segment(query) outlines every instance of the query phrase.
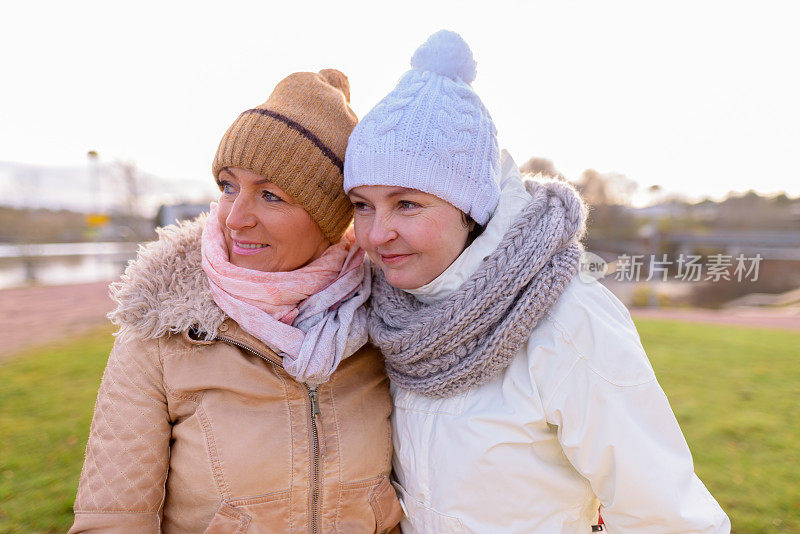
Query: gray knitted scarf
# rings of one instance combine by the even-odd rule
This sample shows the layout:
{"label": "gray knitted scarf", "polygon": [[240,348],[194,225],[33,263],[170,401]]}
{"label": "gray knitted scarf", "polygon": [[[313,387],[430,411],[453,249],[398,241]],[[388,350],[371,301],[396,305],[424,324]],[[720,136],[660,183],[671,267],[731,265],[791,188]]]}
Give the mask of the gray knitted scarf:
{"label": "gray knitted scarf", "polygon": [[370,337],[383,352],[389,378],[399,386],[431,397],[448,397],[486,383],[508,366],[533,329],[558,299],[577,271],[581,249],[580,241],[585,229],[586,209],[577,192],[567,183],[559,181],[527,181],[525,186],[533,198],[512,224],[497,247],[476,272],[448,297],[430,305],[425,305],[408,293],[390,286],[378,269],[374,277],[369,321]]}

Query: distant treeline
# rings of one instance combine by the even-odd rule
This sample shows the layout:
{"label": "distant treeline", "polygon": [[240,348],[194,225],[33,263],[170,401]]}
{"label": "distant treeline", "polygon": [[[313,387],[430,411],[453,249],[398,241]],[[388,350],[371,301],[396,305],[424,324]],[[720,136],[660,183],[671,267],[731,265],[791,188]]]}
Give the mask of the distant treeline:
{"label": "distant treeline", "polygon": [[694,203],[679,199],[669,199],[644,208],[633,208],[627,205],[589,202],[590,208],[588,237],[619,238],[631,238],[636,236],[646,224],[661,232],[692,232],[709,233],[731,231],[800,231],[800,198],[790,198],[783,194],[769,197],[751,191],[744,194],[732,195],[719,202],[708,200]]}
{"label": "distant treeline", "polygon": [[[602,173],[589,168],[576,180],[569,180],[579,191],[590,208],[585,241],[586,249],[593,251],[602,251],[608,255],[646,253],[648,258],[667,256],[673,277],[676,273],[678,254],[687,251],[676,249],[676,235],[697,235],[699,244],[690,247],[689,253],[702,255],[704,264],[714,254],[727,254],[738,247],[723,246],[714,236],[739,236],[752,242],[752,235],[778,235],[790,242],[797,242],[792,236],[800,235],[800,198],[792,198],[785,194],[763,195],[752,190],[744,193],[731,192],[721,202],[710,199],[693,202],[679,196],[665,193],[660,185],[653,185],[642,191],[637,183],[618,173]],[[715,282],[704,280],[693,284],[691,293],[681,302],[671,303],[715,308],[749,293],[782,293],[800,287],[800,269],[792,254],[781,255],[773,243],[763,243],[764,247],[774,248],[760,266],[760,275],[757,280],[722,279]],[[563,180],[568,180],[555,167],[550,159],[532,157],[520,169],[529,174],[539,173]],[[647,197],[650,205],[641,209],[630,206],[632,197],[637,191]],[[742,244],[741,248],[753,253],[753,244]],[[706,236],[710,237],[707,244],[701,243]]]}
{"label": "distant treeline", "polygon": [[[639,184],[619,173],[601,173],[593,169],[586,169],[578,180],[570,181],[581,193],[584,199],[591,208],[589,218],[588,237],[626,239],[636,237],[643,225],[655,225],[654,230],[667,231],[708,232],[738,230],[800,230],[800,198],[791,198],[784,194],[770,196],[762,195],[753,190],[742,193],[731,192],[724,200],[718,202],[708,199],[698,202],[691,202],[677,195],[665,194],[660,185],[650,185],[644,192],[652,204],[645,208],[632,208],[629,203],[633,195],[639,188]],[[548,158],[533,157],[520,167],[522,172],[532,174],[541,173],[558,179],[567,180]]]}

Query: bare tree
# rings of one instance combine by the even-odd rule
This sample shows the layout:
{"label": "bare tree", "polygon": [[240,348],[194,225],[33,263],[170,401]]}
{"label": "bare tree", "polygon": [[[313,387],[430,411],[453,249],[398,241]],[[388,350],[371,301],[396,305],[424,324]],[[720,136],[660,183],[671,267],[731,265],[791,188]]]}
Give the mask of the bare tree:
{"label": "bare tree", "polygon": [[540,173],[546,176],[563,180],[564,176],[558,171],[556,169],[552,160],[546,158],[536,157],[532,157],[520,167],[520,171],[524,174],[525,173],[536,174]]}
{"label": "bare tree", "polygon": [[115,164],[119,169],[121,179],[124,187],[125,203],[128,215],[139,215],[139,207],[140,186],[139,188],[140,174],[135,164],[131,162],[120,161]]}
{"label": "bare tree", "polygon": [[584,200],[589,204],[593,206],[602,206],[608,203],[606,187],[606,182],[602,175],[597,171],[593,169],[587,169],[582,174],[580,179],[576,185]]}
{"label": "bare tree", "polygon": [[636,182],[619,173],[600,173],[594,169],[587,169],[582,173],[581,178],[576,185],[585,200],[591,205],[596,206],[610,204],[620,204],[625,205],[629,204],[633,195],[638,187]]}

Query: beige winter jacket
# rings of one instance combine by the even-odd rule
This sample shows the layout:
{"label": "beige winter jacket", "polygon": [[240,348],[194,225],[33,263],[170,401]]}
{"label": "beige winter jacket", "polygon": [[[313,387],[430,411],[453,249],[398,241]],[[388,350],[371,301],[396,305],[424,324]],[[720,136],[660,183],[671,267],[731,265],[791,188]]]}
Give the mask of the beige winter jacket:
{"label": "beige winter jacket", "polygon": [[75,506],[75,522],[70,532],[169,533],[366,533],[391,531],[403,514],[388,477],[391,467],[390,397],[382,363],[376,350],[369,345],[341,363],[328,382],[313,390],[293,380],[283,369],[278,355],[242,329],[213,303],[200,263],[201,220],[164,230],[159,241],[140,251],[139,258],[111,290],[119,306],[109,317],[121,327],[100,386]]}

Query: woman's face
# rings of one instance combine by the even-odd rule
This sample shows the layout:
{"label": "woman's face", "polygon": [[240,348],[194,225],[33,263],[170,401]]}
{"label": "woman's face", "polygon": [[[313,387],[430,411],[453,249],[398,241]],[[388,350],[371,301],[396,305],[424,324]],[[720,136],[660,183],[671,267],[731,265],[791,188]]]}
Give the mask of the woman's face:
{"label": "woman's face", "polygon": [[381,268],[389,284],[399,289],[415,289],[427,284],[441,274],[464,251],[469,229],[464,223],[462,212],[447,202],[435,196],[416,190],[397,186],[357,186],[348,193],[355,208],[354,223],[357,242],[367,253],[374,264]]}
{"label": "woman's face", "polygon": [[220,172],[218,182],[221,192],[219,201],[218,218],[225,240],[230,262],[236,266],[266,272],[291,271],[303,266],[319,257],[330,245],[317,224],[300,204],[276,185],[265,178],[248,170],[233,167],[224,169]]}

